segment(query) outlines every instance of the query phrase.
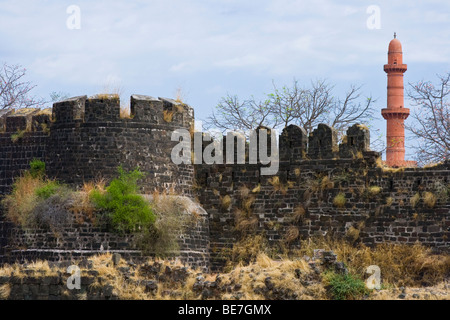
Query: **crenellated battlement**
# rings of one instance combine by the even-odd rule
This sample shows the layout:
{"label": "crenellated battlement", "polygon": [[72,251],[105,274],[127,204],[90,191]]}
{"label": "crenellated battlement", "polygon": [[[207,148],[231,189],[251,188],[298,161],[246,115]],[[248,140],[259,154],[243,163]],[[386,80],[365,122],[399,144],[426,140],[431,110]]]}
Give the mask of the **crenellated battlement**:
{"label": "crenellated battlement", "polygon": [[194,113],[191,107],[176,100],[139,95],[132,95],[130,101],[130,116],[121,118],[121,103],[118,95],[98,95],[91,97],[85,95],[71,98],[55,103],[52,109],[31,109],[9,110],[0,112],[0,195],[8,193],[15,177],[29,167],[29,162],[35,158],[45,160],[48,170],[48,175],[70,184],[77,185],[99,178],[109,179],[117,175],[117,166],[122,165],[127,169],[139,167],[147,174],[142,184],[142,192],[152,192],[156,189],[174,189],[186,194],[190,193],[193,180],[193,168],[184,165],[178,166],[171,161],[171,151],[176,142],[170,140],[174,129],[191,129],[194,122]]}
{"label": "crenellated battlement", "polygon": [[158,125],[174,127],[182,127],[189,128],[193,124],[194,114],[193,109],[186,104],[171,99],[163,98],[155,98],[150,96],[140,95],[132,95],[130,99],[130,118],[121,118],[120,114],[121,104],[120,98],[116,95],[97,95],[92,97],[82,96],[72,98],[53,104],[53,118],[56,125],[72,125],[75,123],[84,123],[119,122],[126,123],[131,122],[144,123],[148,125]]}
{"label": "crenellated battlement", "polygon": [[[259,132],[263,129],[267,130],[267,156],[274,155],[278,152],[280,163],[298,164],[302,161],[313,160],[362,159],[370,158],[374,164],[376,159],[381,157],[381,153],[370,150],[370,131],[365,125],[355,124],[346,131],[346,135],[340,144],[337,143],[337,134],[335,129],[325,124],[319,124],[317,128],[308,136],[304,129],[295,125],[290,125],[282,130],[278,138],[278,149],[271,146],[270,128],[262,127],[256,129],[254,146],[255,150],[258,154],[257,158],[259,162]],[[249,160],[249,153],[252,143],[243,135],[235,133],[229,133],[221,138],[222,142],[212,140],[210,141],[202,141],[202,153],[206,150],[209,152],[208,146],[214,142],[219,146],[222,146],[222,150],[223,164],[237,164],[239,158],[238,154],[245,149],[245,159]],[[193,139],[203,139],[206,133],[196,132]],[[228,144],[227,140],[232,138],[234,140]],[[233,161],[227,161],[233,159]]]}
{"label": "crenellated battlement", "polygon": [[19,131],[28,132],[37,132],[46,131],[51,121],[51,109],[45,109],[43,110],[35,108],[26,108],[28,109],[10,110],[3,110],[0,114],[0,132],[10,133],[21,132]]}

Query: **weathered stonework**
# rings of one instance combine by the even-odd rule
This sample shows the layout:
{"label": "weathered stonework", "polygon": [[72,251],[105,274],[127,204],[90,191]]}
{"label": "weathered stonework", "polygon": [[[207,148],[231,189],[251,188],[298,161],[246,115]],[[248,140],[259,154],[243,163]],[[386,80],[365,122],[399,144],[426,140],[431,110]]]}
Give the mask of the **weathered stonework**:
{"label": "weathered stonework", "polygon": [[[300,245],[300,240],[317,235],[334,235],[371,246],[385,242],[413,244],[417,241],[441,251],[448,251],[450,232],[450,195],[443,196],[430,208],[423,199],[427,191],[438,197],[440,190],[450,190],[450,161],[431,168],[406,168],[398,170],[387,170],[378,166],[380,154],[369,150],[369,129],[360,125],[355,125],[348,129],[346,139],[337,147],[334,130],[322,124],[309,138],[310,145],[306,146],[303,132],[294,126],[287,127],[280,136],[280,169],[277,175],[280,179],[274,183],[273,177],[260,175],[261,165],[234,165],[196,166],[197,181],[201,187],[198,195],[200,202],[209,213],[210,218],[211,268],[220,268],[224,262],[223,250],[229,248],[243,235],[236,231],[236,212],[241,209],[245,200],[251,201],[252,216],[257,218],[257,228],[251,232],[265,234],[270,244],[276,246],[281,242],[295,247]],[[341,193],[345,196],[345,203],[341,208],[334,205],[334,198]],[[298,229],[298,237],[287,242],[287,230]],[[225,211],[221,203],[225,195],[231,196],[231,204]],[[418,193],[422,199],[414,206],[410,200]],[[305,213],[294,222],[293,217],[299,209]],[[242,198],[243,189],[249,194]]]}
{"label": "weathered stonework", "polygon": [[[73,219],[70,223],[62,225],[58,230],[42,229],[23,229],[6,222],[0,222],[0,242],[1,246],[0,257],[5,262],[16,262],[23,263],[34,260],[41,259],[53,262],[76,261],[93,255],[107,253],[119,253],[123,258],[137,262],[144,261],[153,254],[149,252],[145,255],[141,252],[132,234],[119,234],[111,232],[109,226],[106,221],[86,222],[81,223]],[[185,232],[179,236],[178,241],[179,249],[168,255],[173,258],[177,258],[182,262],[196,267],[209,268],[209,220],[206,212],[189,198],[185,198],[185,202],[188,206],[185,215],[195,211],[197,217],[194,224],[188,226]]]}
{"label": "weathered stonework", "polygon": [[[193,167],[185,165],[178,166],[172,163],[170,156],[172,148],[178,143],[170,140],[173,130],[182,128],[190,130],[194,120],[192,108],[168,99],[156,99],[151,97],[134,95],[131,99],[131,119],[120,119],[120,100],[114,96],[98,98],[77,97],[53,104],[53,123],[48,114],[38,116],[39,110],[30,110],[26,113],[16,113],[2,116],[3,129],[0,134],[0,195],[8,194],[13,178],[29,167],[29,163],[34,157],[46,161],[49,176],[74,185],[80,185],[87,181],[102,178],[109,180],[117,174],[117,168],[121,163],[126,170],[138,167],[147,174],[141,184],[142,192],[150,193],[155,190],[172,189],[185,194],[191,194],[194,174]],[[164,120],[164,111],[174,113],[169,121]],[[21,137],[14,142],[11,138],[16,132],[21,132]]]}
{"label": "weathered stonework", "polygon": [[[261,175],[261,165],[248,163],[248,144],[246,150],[245,164],[226,164],[226,152],[223,153],[224,164],[173,165],[170,157],[172,148],[179,142],[171,141],[171,133],[178,128],[191,130],[194,118],[192,109],[173,100],[135,95],[131,97],[131,119],[120,119],[119,114],[119,100],[113,96],[98,98],[76,97],[53,105],[53,122],[48,115],[30,109],[23,114],[3,113],[0,120],[0,196],[9,193],[14,178],[27,168],[34,157],[46,161],[49,175],[77,187],[86,181],[102,177],[108,179],[114,177],[119,164],[130,170],[137,166],[148,174],[140,186],[143,193],[149,194],[156,190],[172,188],[184,195],[196,197],[206,211],[203,224],[180,239],[186,253],[184,260],[190,264],[206,266],[216,269],[223,265],[223,250],[231,247],[242,235],[236,230],[236,211],[242,207],[244,200],[249,200],[251,213],[257,221],[254,233],[264,234],[272,246],[286,241],[287,230],[297,229],[299,235],[287,242],[290,247],[299,246],[300,240],[316,235],[335,235],[370,245],[385,242],[413,244],[418,241],[437,250],[448,250],[450,231],[450,195],[444,197],[442,191],[450,186],[450,161],[431,168],[408,168],[397,170],[386,170],[378,166],[380,154],[369,150],[370,139],[368,128],[357,124],[349,128],[344,142],[338,145],[335,130],[322,123],[308,138],[303,129],[292,125],[284,129],[279,140],[280,163],[277,178]],[[39,230],[31,232],[11,228],[9,223],[0,221],[0,262],[40,258],[62,261],[72,259],[81,250],[86,250],[80,255],[95,253],[101,249],[122,252],[124,256],[136,257],[140,255],[130,244],[130,239],[117,237],[92,226],[67,226],[61,240],[55,240],[53,235]],[[432,207],[423,200],[427,192],[433,193],[438,200]],[[338,193],[346,202],[337,207],[334,200]],[[224,196],[230,196],[230,206],[223,207]],[[417,193],[421,200],[413,204],[411,200]],[[19,138],[13,141],[12,135],[20,132]],[[202,137],[203,133],[193,133],[193,137]],[[303,211],[294,221],[292,215]],[[276,150],[269,145],[268,154]],[[210,142],[202,142],[203,150]],[[234,149],[234,161],[239,160]]]}

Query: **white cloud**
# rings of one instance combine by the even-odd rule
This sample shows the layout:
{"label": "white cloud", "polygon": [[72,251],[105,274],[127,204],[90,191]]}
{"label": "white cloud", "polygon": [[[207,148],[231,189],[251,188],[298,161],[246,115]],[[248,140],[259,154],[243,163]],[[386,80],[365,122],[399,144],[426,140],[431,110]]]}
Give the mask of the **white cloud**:
{"label": "white cloud", "polygon": [[[196,109],[196,115],[206,116],[225,92],[237,92],[245,98],[263,93],[265,89],[270,90],[272,79],[279,84],[288,83],[293,77],[305,79],[328,78],[346,89],[350,83],[365,84],[364,89],[383,100],[386,94],[385,76],[382,67],[387,59],[387,46],[395,30],[403,44],[409,82],[423,77],[417,70],[430,70],[431,74],[449,71],[450,55],[450,31],[448,27],[450,8],[448,0],[426,2],[387,0],[364,3],[354,0],[339,1],[261,0],[256,1],[224,0],[211,1],[197,0],[163,0],[95,1],[79,0],[75,2],[81,9],[81,30],[67,30],[66,25],[66,7],[73,3],[39,0],[3,0],[0,9],[0,37],[5,45],[0,48],[1,60],[25,64],[35,80],[46,85],[37,88],[44,95],[52,91],[59,91],[62,86],[80,94],[87,89],[94,91],[113,78],[131,91],[158,96],[171,95],[178,82],[191,89],[190,102]],[[381,12],[381,30],[368,30],[366,7],[371,4],[379,5]]]}

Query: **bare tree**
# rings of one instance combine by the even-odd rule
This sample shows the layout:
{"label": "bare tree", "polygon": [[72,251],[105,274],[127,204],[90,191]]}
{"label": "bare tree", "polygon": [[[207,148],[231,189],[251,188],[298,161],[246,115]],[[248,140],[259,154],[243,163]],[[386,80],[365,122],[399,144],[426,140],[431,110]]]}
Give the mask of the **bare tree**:
{"label": "bare tree", "polygon": [[276,120],[277,118],[282,126],[285,127],[292,123],[296,124],[304,128],[308,133],[323,120],[323,116],[328,112],[328,108],[332,103],[332,98],[330,93],[332,89],[324,80],[313,82],[311,88],[300,88],[297,80],[294,79],[292,87],[283,87],[279,90],[274,83],[274,94],[269,94],[270,110]]}
{"label": "bare tree", "polygon": [[365,98],[363,102],[361,102],[361,95],[360,91],[361,87],[356,87],[352,85],[346,93],[344,99],[337,98],[334,102],[333,106],[330,111],[329,122],[338,132],[343,132],[348,127],[357,122],[366,123],[370,120],[373,114],[373,110],[371,107],[375,101],[370,97]]}
{"label": "bare tree", "polygon": [[0,70],[0,110],[4,109],[15,108],[41,107],[45,102],[43,99],[30,95],[31,90],[36,87],[28,81],[23,80],[27,70],[18,65],[9,65],[4,63]]}
{"label": "bare tree", "polygon": [[70,98],[70,94],[66,92],[59,91],[59,92],[54,91],[50,93],[50,100],[49,102],[53,103],[62,101],[67,99]]}
{"label": "bare tree", "polygon": [[206,122],[209,128],[217,127],[224,131],[240,129],[248,130],[253,129],[260,125],[281,129],[291,124],[302,126],[308,134],[320,123],[325,123],[337,128],[340,137],[346,128],[357,122],[364,122],[369,120],[372,114],[372,107],[374,100],[370,97],[361,102],[362,98],[360,91],[361,87],[351,86],[343,99],[333,98],[333,86],[323,80],[312,82],[310,87],[301,87],[295,78],[292,85],[279,88],[274,84],[274,92],[267,95],[268,100],[257,103],[253,99],[240,103],[236,96],[229,96],[221,100],[212,116],[208,118]]}
{"label": "bare tree", "polygon": [[439,82],[436,86],[430,82],[419,82],[415,84],[409,83],[407,94],[414,108],[411,114],[412,122],[404,126],[418,139],[418,144],[412,147],[417,149],[417,160],[419,164],[436,163],[450,159],[450,101],[447,99],[450,94],[450,72],[444,76],[437,75]]}
{"label": "bare tree", "polygon": [[218,129],[224,133],[225,131],[230,130],[245,133],[262,125],[271,126],[272,128],[276,127],[278,123],[277,119],[273,119],[269,106],[268,101],[256,101],[252,98],[241,102],[237,96],[229,94],[221,99],[216,107],[216,111],[206,119],[206,129]]}

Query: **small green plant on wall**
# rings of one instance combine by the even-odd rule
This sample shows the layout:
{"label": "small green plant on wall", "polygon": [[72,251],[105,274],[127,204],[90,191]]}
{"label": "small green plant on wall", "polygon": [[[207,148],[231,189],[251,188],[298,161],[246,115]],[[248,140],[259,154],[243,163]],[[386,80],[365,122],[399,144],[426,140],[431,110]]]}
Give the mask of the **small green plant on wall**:
{"label": "small green plant on wall", "polygon": [[138,169],[128,172],[121,167],[118,168],[119,177],[112,180],[104,192],[95,189],[91,194],[91,199],[97,208],[105,211],[108,215],[111,221],[114,231],[121,233],[125,233],[134,232],[143,229],[150,228],[153,224],[155,220],[155,216],[149,203],[138,192],[137,180],[144,178],[144,174]]}

